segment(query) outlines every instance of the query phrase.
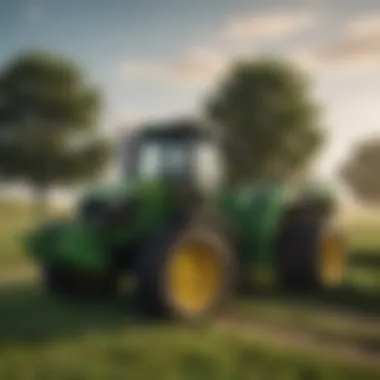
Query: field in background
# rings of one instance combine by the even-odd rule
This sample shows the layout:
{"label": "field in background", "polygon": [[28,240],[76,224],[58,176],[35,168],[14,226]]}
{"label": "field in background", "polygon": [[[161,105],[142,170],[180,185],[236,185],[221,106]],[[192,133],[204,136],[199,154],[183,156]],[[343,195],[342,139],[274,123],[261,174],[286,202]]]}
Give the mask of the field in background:
{"label": "field in background", "polygon": [[[32,227],[35,220],[33,206],[28,203],[18,203],[13,200],[8,200],[5,198],[0,198],[0,241],[1,245],[0,258],[0,283],[10,278],[16,277],[24,273],[30,273],[34,269],[33,264],[25,253],[22,248],[22,240],[25,233]],[[48,216],[53,216],[65,214],[65,209],[57,207],[51,207]]]}
{"label": "field in background", "polygon": [[211,325],[188,328],[163,325],[149,325],[136,319],[132,299],[126,295],[109,302],[67,302],[50,299],[41,290],[34,276],[34,267],[19,245],[19,235],[33,223],[32,210],[27,206],[0,200],[0,380],[29,380],[172,379],[305,379],[356,379],[364,380],[380,379],[380,213],[345,213],[342,217],[351,250],[349,269],[346,274],[344,289],[332,294],[318,294],[308,297],[268,292],[263,292],[236,300],[227,314]]}

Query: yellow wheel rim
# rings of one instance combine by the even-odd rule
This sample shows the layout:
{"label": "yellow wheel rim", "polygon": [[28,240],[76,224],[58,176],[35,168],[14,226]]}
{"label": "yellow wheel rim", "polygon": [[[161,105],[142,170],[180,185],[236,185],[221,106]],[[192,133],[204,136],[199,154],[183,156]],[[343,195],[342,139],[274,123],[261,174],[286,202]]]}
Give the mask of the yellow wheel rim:
{"label": "yellow wheel rim", "polygon": [[204,245],[188,244],[184,244],[177,247],[172,253],[169,264],[168,283],[169,298],[171,302],[181,312],[196,314],[203,312],[212,306],[220,293],[222,282],[222,263],[214,249]]}
{"label": "yellow wheel rim", "polygon": [[343,272],[344,252],[344,247],[342,243],[337,234],[330,232],[325,235],[322,241],[321,254],[321,276],[323,280],[326,284],[334,285],[340,282],[342,277]]}

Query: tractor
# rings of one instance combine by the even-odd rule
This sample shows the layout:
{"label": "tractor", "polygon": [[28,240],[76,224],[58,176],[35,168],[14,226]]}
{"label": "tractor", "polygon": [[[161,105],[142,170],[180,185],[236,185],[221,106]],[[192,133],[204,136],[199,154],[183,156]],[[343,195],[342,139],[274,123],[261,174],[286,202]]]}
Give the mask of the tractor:
{"label": "tractor", "polygon": [[44,288],[53,295],[75,296],[89,294],[110,297],[120,293],[120,285],[125,277],[133,277],[136,281],[134,295],[141,313],[151,317],[182,321],[188,321],[211,316],[218,312],[237,291],[252,284],[261,284],[270,278],[271,285],[295,291],[313,291],[337,286],[341,283],[346,255],[343,235],[334,223],[336,198],[331,190],[316,184],[302,187],[273,181],[253,179],[251,183],[234,186],[225,181],[221,139],[214,135],[202,122],[186,119],[176,119],[141,126],[121,142],[121,179],[114,185],[103,184],[86,192],[78,199],[72,215],[43,223],[28,233],[26,243],[29,254],[40,264]]}

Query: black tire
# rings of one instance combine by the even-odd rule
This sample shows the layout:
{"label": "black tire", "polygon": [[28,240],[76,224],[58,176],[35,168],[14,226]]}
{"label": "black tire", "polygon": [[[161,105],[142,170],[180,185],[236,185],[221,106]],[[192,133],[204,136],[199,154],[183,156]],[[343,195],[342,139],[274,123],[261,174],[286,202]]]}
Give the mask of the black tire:
{"label": "black tire", "polygon": [[[278,240],[277,259],[277,276],[279,284],[282,288],[300,291],[321,290],[331,286],[324,277],[321,268],[321,258],[323,247],[323,240],[328,235],[339,241],[342,251],[342,264],[341,262],[342,274],[346,255],[346,249],[344,240],[340,231],[329,223],[329,219],[325,217],[317,217],[309,215],[299,215],[287,221],[282,231]],[[334,286],[335,286],[342,280],[335,280]]]}
{"label": "black tire", "polygon": [[[137,301],[140,312],[149,318],[183,321],[191,321],[203,319],[218,312],[226,303],[233,291],[235,276],[235,257],[229,241],[213,226],[193,223],[184,228],[163,228],[148,239],[141,249],[137,262]],[[217,295],[209,305],[200,312],[192,313],[176,305],[171,299],[167,284],[166,269],[170,259],[175,252],[173,248],[180,242],[185,244],[200,243],[210,247],[222,269],[220,286],[218,288]]]}
{"label": "black tire", "polygon": [[72,294],[74,289],[67,269],[59,266],[48,265],[43,268],[43,279],[44,287],[48,294],[55,296],[66,296]]}

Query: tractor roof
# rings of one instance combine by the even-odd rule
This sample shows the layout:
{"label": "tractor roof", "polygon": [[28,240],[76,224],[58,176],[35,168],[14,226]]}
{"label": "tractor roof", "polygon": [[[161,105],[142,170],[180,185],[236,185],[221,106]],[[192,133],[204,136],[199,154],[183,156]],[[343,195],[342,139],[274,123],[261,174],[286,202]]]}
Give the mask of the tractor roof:
{"label": "tractor roof", "polygon": [[193,141],[202,140],[206,140],[211,138],[211,134],[210,130],[205,128],[205,124],[199,121],[192,119],[183,118],[179,119],[174,119],[167,121],[153,122],[141,125],[127,138],[135,140],[155,140],[159,139],[168,140],[181,140],[188,139]]}

